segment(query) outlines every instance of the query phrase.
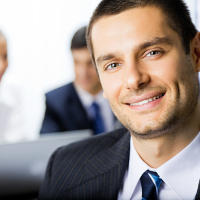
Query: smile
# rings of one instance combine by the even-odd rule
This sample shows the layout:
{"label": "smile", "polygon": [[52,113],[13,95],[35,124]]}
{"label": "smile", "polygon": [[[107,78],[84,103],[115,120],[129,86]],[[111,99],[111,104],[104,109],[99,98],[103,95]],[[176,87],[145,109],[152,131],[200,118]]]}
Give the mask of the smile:
{"label": "smile", "polygon": [[143,105],[155,100],[160,98],[164,96],[166,94],[164,93],[161,94],[156,96],[142,101],[135,103],[128,104],[133,106],[138,105]]}

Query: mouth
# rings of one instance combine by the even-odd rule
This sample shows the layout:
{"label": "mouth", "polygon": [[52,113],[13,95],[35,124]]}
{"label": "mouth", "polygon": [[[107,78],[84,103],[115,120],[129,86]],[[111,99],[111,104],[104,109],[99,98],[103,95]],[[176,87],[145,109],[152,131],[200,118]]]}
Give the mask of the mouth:
{"label": "mouth", "polygon": [[144,105],[148,103],[156,100],[159,99],[165,95],[165,93],[162,93],[158,95],[150,98],[148,99],[143,100],[135,103],[127,103],[127,105],[136,106]]}

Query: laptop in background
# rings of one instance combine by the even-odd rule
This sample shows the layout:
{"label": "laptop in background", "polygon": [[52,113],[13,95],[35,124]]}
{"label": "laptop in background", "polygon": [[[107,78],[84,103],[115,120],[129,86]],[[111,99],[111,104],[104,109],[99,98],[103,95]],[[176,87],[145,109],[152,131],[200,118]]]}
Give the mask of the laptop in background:
{"label": "laptop in background", "polygon": [[81,140],[91,136],[93,132],[90,130],[81,130],[77,131],[72,131],[60,133],[55,133],[45,134],[41,136],[38,140],[8,144],[0,144],[0,199],[32,199],[37,198],[38,192],[42,181],[44,177],[48,161],[51,155],[58,147],[69,144],[73,142]]}

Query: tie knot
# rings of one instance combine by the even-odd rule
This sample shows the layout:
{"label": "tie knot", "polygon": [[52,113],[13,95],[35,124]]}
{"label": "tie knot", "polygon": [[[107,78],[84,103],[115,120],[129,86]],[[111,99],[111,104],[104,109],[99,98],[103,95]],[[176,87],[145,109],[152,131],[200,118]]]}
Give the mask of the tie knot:
{"label": "tie knot", "polygon": [[147,170],[143,173],[148,173],[154,176],[160,177],[158,176],[160,175],[156,174],[158,173],[153,171]]}
{"label": "tie knot", "polygon": [[149,170],[148,170],[146,171],[142,174],[142,175],[140,179],[142,188],[142,196],[144,200],[157,200],[158,195],[158,191],[161,183],[162,181],[162,180],[157,173]]}

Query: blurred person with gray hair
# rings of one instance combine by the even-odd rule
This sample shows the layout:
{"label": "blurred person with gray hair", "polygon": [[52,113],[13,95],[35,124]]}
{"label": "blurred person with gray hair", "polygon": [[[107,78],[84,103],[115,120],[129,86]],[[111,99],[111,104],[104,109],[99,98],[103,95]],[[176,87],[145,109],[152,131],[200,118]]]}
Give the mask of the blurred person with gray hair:
{"label": "blurred person with gray hair", "polygon": [[[27,100],[30,89],[27,82],[25,85],[24,82],[19,81],[18,77],[14,74],[6,73],[5,72],[8,66],[7,40],[5,36],[1,30],[0,33],[0,143],[12,143],[22,141],[32,140],[39,137],[38,131],[36,129],[38,125],[38,120],[32,118],[31,124],[34,126],[37,125],[36,128],[30,127],[29,118],[30,112],[27,108],[27,102],[30,100]],[[40,105],[37,101],[37,108],[36,110],[39,114],[43,111],[40,111]]]}
{"label": "blurred person with gray hair", "polygon": [[24,138],[25,133],[22,128],[24,123],[21,115],[20,102],[20,97],[17,93],[17,90],[13,88],[9,83],[9,85],[5,84],[4,80],[2,78],[8,66],[7,45],[7,41],[5,35],[0,30],[0,143],[9,142],[15,142],[20,140]]}

